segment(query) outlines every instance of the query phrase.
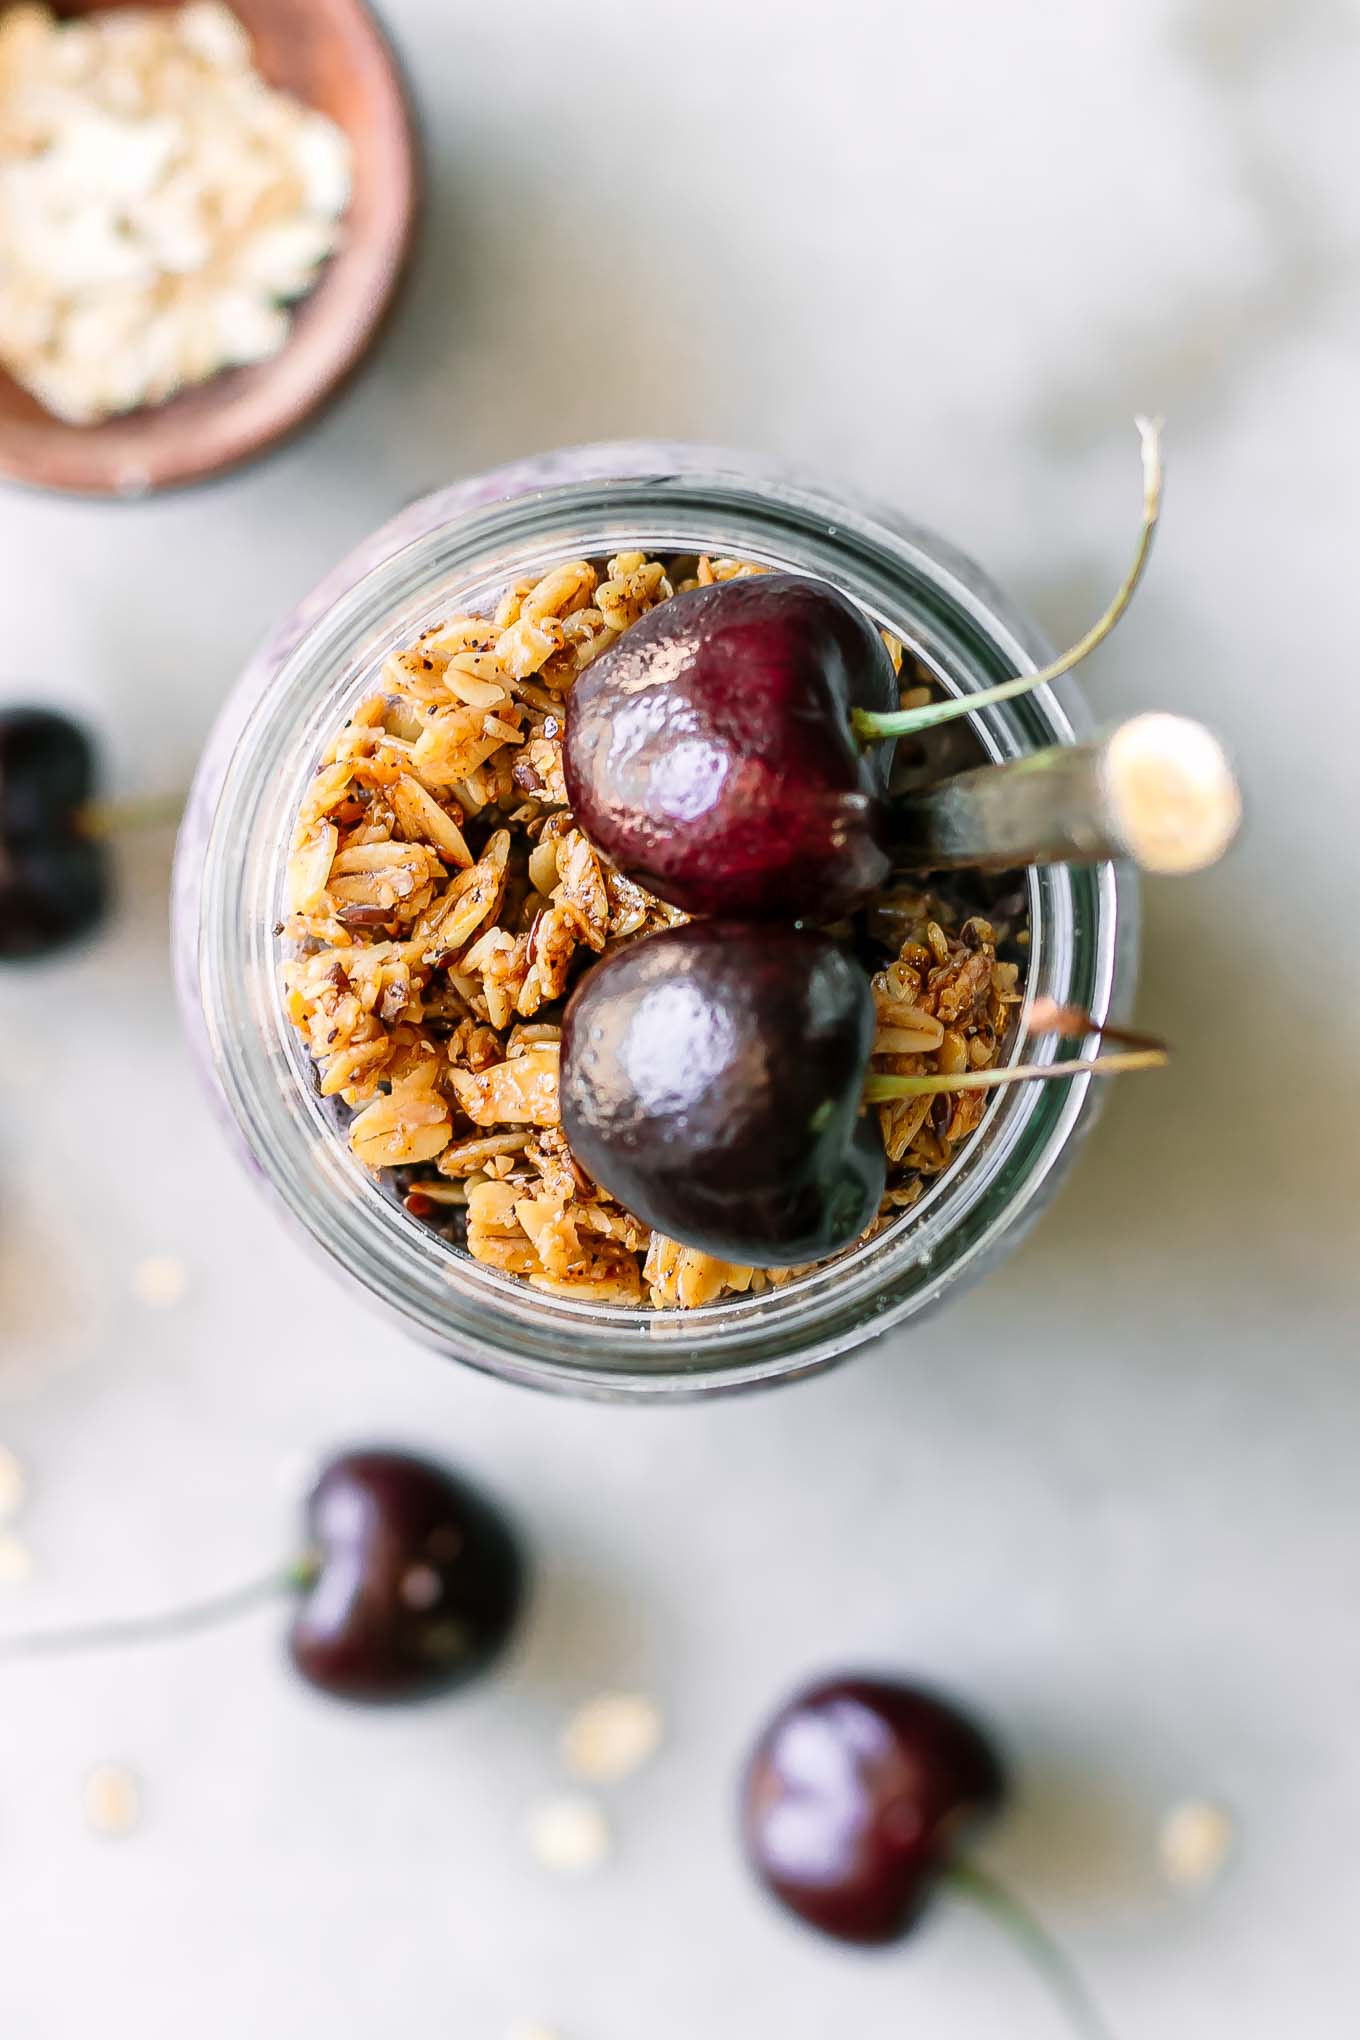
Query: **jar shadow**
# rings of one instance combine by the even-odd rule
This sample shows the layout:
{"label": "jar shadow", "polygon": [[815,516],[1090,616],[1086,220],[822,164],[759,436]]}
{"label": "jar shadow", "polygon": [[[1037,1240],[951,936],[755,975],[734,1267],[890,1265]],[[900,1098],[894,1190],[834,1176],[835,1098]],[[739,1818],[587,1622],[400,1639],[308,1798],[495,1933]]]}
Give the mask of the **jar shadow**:
{"label": "jar shadow", "polygon": [[1243,938],[1261,919],[1245,857],[1207,886],[1149,885],[1144,891],[1144,956],[1138,1010],[1173,1043],[1173,1065],[1155,1078],[1132,1080],[1109,1098],[1106,1120],[1076,1164],[1072,1181],[1013,1266],[1009,1280],[1070,1292],[1085,1268],[1097,1280],[1115,1258],[1205,1314],[1239,1318],[1261,1297],[1277,1312],[1294,1297],[1305,1308],[1350,1287],[1354,1226],[1353,1178],[1356,1132],[1354,1104],[1333,1060],[1303,1047],[1326,1042],[1336,1030],[1335,991],[1323,956],[1311,956],[1296,972],[1282,973],[1266,957],[1267,937]]}
{"label": "jar shadow", "polygon": [[1008,1883],[1042,1911],[1093,1913],[1116,1909],[1143,1913],[1166,1896],[1157,1867],[1148,1798],[1126,1774],[1116,1778],[1097,1768],[1083,1766],[1055,1749],[1042,1750],[1026,1760],[1010,1814],[1000,1834],[994,1860]]}
{"label": "jar shadow", "polygon": [[568,1704],[602,1690],[635,1687],[652,1679],[653,1637],[671,1628],[655,1604],[655,1583],[631,1585],[626,1578],[584,1552],[539,1533],[528,1618],[514,1661],[514,1683],[552,1700]]}

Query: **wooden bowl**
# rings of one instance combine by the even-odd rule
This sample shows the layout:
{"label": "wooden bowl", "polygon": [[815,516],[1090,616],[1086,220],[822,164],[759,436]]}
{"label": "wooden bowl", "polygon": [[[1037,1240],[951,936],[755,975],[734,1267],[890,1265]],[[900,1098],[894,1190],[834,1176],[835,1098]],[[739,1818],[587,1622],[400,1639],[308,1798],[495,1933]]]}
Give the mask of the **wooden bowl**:
{"label": "wooden bowl", "polygon": [[[396,60],[362,0],[230,0],[253,39],[256,65],[268,81],[330,116],[348,135],[354,154],[354,185],[341,245],[310,295],[294,307],[292,332],[280,354],[263,364],[229,371],[160,405],[89,427],[61,423],[0,369],[0,476],[43,487],[95,495],[130,495],[205,478],[261,453],[300,426],[339,387],[372,343],[392,300],[410,249],[420,184],[413,126]],[[93,0],[93,5],[59,4],[56,11],[69,16],[119,4],[121,0]],[[179,0],[135,0],[138,5],[177,5]]]}

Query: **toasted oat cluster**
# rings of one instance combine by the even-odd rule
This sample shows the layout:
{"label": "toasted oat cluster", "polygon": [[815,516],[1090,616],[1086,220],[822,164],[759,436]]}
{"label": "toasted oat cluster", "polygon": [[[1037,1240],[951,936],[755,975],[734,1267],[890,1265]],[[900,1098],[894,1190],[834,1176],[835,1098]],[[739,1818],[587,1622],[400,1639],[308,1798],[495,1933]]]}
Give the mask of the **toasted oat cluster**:
{"label": "toasted oat cluster", "polygon": [[[283,973],[287,1013],[304,1038],[323,1095],[345,1110],[353,1153],[404,1198],[407,1209],[458,1242],[475,1259],[559,1295],[610,1304],[692,1307],[787,1280],[799,1270],[736,1268],[649,1230],[594,1184],[570,1154],[558,1120],[560,1006],[577,974],[616,947],[685,918],[608,867],[565,806],[560,737],[565,699],[576,676],[646,612],[682,588],[761,570],[740,561],[699,559],[673,581],[666,564],[634,551],[597,566],[579,559],[509,591],[491,617],[460,615],[438,624],[393,657],[325,754],[298,815],[289,873]],[[860,935],[880,945],[885,965],[872,979],[879,1024],[874,1067],[899,1073],[984,1067],[995,1060],[1018,989],[1017,965],[998,961],[992,925],[978,917],[950,926],[929,897],[897,894],[875,904]],[[910,1203],[982,1117],[983,1098],[968,1093],[879,1107],[891,1175],[875,1230]]]}

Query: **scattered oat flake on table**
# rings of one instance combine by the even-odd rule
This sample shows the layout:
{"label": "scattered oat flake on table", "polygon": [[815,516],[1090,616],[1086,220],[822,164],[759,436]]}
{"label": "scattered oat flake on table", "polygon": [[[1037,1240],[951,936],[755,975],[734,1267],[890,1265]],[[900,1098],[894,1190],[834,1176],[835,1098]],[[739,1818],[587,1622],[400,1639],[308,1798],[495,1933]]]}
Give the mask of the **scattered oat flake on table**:
{"label": "scattered oat flake on table", "polygon": [[105,1762],[92,1767],[85,1777],[82,1792],[82,1801],[86,1824],[93,1833],[105,1838],[120,1839],[131,1835],[141,1825],[142,1797],[140,1783],[135,1773],[123,1764]]}
{"label": "scattered oat flake on table", "polygon": [[0,1531],[0,1585],[18,1585],[26,1583],[33,1575],[33,1561],[29,1549],[15,1534]]}
{"label": "scattered oat flake on table", "polygon": [[577,1777],[597,1783],[616,1782],[634,1773],[654,1755],[662,1739],[663,1723],[659,1708],[646,1696],[638,1693],[604,1693],[583,1704],[569,1719],[562,1732],[560,1746],[565,1765]]}
{"label": "scattered oat flake on table", "polygon": [[0,1444],[0,1523],[17,1515],[22,1507],[27,1491],[27,1480],[21,1461],[7,1448]]}
{"label": "scattered oat flake on table", "polygon": [[170,1256],[153,1256],[140,1261],[134,1270],[133,1283],[135,1292],[141,1302],[155,1308],[169,1307],[182,1300],[187,1288],[187,1270],[182,1262]]}
{"label": "scattered oat flake on table", "polygon": [[517,2020],[507,2031],[506,2040],[562,2040],[557,2029],[535,2019]]}
{"label": "scattered oat flake on table", "polygon": [[545,1868],[565,1874],[581,1874],[599,1867],[610,1854],[610,1834],[603,1812],[593,1800],[582,1797],[562,1797],[541,1803],[531,1814],[528,1825],[529,1842],[536,1858]]}
{"label": "scattered oat flake on table", "polygon": [[1224,1807],[1206,1800],[1187,1800],[1169,1810],[1160,1829],[1158,1851],[1163,1873],[1169,1883],[1180,1889],[1204,1889],[1218,1881],[1235,1849],[1236,1827],[1232,1816]]}

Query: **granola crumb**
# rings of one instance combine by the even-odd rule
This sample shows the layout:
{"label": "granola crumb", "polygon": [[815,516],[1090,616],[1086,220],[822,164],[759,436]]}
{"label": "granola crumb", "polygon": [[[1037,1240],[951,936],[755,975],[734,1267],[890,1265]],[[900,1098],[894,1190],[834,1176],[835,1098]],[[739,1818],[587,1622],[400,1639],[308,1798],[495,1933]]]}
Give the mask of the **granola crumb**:
{"label": "granola crumb", "polygon": [[603,1693],[581,1706],[569,1719],[562,1732],[560,1747],[567,1769],[578,1778],[593,1783],[615,1783],[637,1771],[654,1755],[662,1740],[663,1726],[660,1710],[647,1696],[637,1693]]}
{"label": "granola crumb", "polygon": [[0,1585],[11,1585],[16,1586],[26,1584],[33,1576],[34,1564],[30,1548],[13,1532],[0,1532]]}
{"label": "granola crumb", "polygon": [[532,1811],[528,1826],[528,1838],[533,1854],[544,1868],[566,1875],[584,1874],[599,1868],[611,1852],[611,1839],[604,1813],[593,1799],[571,1796],[544,1801]]}
{"label": "granola crumb", "polygon": [[92,1833],[106,1839],[126,1839],[141,1825],[142,1805],[141,1786],[136,1774],[124,1764],[105,1762],[93,1766],[86,1775],[82,1789],[82,1803],[86,1824]]}
{"label": "granola crumb", "polygon": [[1162,1822],[1158,1840],[1158,1853],[1163,1874],[1170,1885],[1183,1890],[1205,1889],[1218,1881],[1229,1863],[1235,1846],[1236,1830],[1232,1816],[1224,1807],[1208,1800],[1192,1798],[1171,1808]]}
{"label": "granola crumb", "polygon": [[0,1522],[4,1522],[18,1515],[23,1507],[27,1492],[27,1479],[24,1467],[16,1455],[5,1446],[0,1445]]}
{"label": "granola crumb", "polygon": [[133,1288],[140,1302],[152,1308],[170,1308],[182,1300],[188,1285],[187,1270],[182,1262],[172,1256],[150,1256],[138,1263],[133,1274]]}
{"label": "granola crumb", "polygon": [[[603,862],[566,805],[561,738],[565,703],[578,673],[672,592],[766,570],[737,560],[701,557],[690,575],[634,550],[599,564],[577,559],[507,590],[492,615],[455,615],[425,629],[413,645],[393,654],[322,756],[296,818],[281,939],[283,1002],[357,1158],[387,1184],[413,1221],[431,1227],[473,1259],[552,1295],[593,1304],[681,1311],[775,1287],[806,1271],[735,1266],[669,1239],[640,1223],[580,1168],[561,1131],[557,1090],[562,1005],[579,973],[620,946],[686,919]],[[984,1068],[998,1061],[1021,996],[1018,966],[997,954],[1003,931],[924,892],[897,891],[872,904],[856,931],[883,960],[871,983],[879,1023],[871,1064],[878,1073],[909,1074]],[[987,1095],[964,1092],[878,1107],[889,1168],[886,1194],[866,1239],[898,1220],[982,1121]],[[906,692],[929,690],[914,660],[901,673]]]}

